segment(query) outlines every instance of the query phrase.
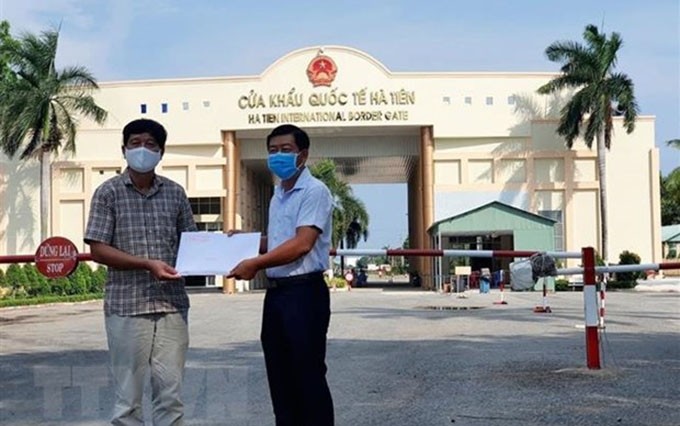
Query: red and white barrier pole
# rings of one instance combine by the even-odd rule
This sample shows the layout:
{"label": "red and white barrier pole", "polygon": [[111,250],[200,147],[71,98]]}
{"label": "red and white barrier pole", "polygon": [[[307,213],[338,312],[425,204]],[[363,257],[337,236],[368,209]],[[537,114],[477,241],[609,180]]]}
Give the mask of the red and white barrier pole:
{"label": "red and white barrier pole", "polygon": [[548,304],[547,297],[547,286],[546,279],[547,278],[543,277],[542,298],[542,306],[536,306],[533,311],[533,312],[538,313],[552,313],[551,309]]}
{"label": "red and white barrier pole", "polygon": [[605,280],[604,278],[600,285],[599,300],[600,304],[599,315],[599,327],[604,329],[605,306],[606,292],[606,288],[607,280],[605,274]]}
{"label": "red and white barrier pole", "polygon": [[593,247],[585,247],[582,251],[583,260],[584,286],[583,290],[584,296],[585,325],[586,335],[586,347],[587,367],[590,369],[601,369],[600,359],[599,332],[598,328],[599,320],[596,287],[595,264],[595,253]]}
{"label": "red and white barrier pole", "polygon": [[499,284],[500,294],[500,301],[493,302],[493,304],[497,304],[506,305],[507,303],[504,298],[504,284],[502,279],[501,279]]}

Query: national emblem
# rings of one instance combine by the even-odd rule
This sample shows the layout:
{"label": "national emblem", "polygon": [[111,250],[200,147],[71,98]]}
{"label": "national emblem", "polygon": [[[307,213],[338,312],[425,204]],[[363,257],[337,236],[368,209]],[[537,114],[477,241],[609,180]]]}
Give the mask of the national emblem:
{"label": "national emblem", "polygon": [[307,68],[307,77],[314,87],[321,86],[330,86],[337,74],[337,67],[334,61],[329,57],[320,52],[317,56],[312,59]]}

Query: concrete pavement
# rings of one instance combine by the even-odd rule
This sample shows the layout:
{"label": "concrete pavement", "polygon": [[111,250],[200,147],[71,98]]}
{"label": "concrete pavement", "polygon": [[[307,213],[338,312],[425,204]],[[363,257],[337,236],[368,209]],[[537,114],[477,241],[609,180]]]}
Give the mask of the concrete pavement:
{"label": "concrete pavement", "polygon": [[[611,292],[607,294],[606,328],[602,337],[604,369],[595,371],[585,369],[582,292],[567,292],[548,295],[552,314],[534,314],[531,309],[542,302],[540,293],[506,293],[507,305],[495,305],[499,295],[470,292],[467,299],[406,288],[386,287],[332,293],[332,314],[328,348],[328,380],[334,396],[337,426],[392,425],[472,425],[477,426],[590,425],[678,426],[680,422],[680,293]],[[101,302],[84,303],[0,309],[0,424],[10,426],[41,425],[106,425],[112,402]],[[263,292],[227,296],[216,292],[191,294],[190,328],[191,340],[184,391],[187,425],[274,425],[259,338]]]}

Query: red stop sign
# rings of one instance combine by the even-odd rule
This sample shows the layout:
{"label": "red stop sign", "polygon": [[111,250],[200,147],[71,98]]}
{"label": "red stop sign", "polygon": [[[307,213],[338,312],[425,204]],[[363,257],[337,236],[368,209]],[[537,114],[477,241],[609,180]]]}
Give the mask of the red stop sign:
{"label": "red stop sign", "polygon": [[78,262],[77,258],[78,252],[76,246],[68,239],[61,237],[50,237],[40,244],[35,254],[35,263],[38,270],[45,276],[49,278],[56,278],[65,277],[75,270]]}

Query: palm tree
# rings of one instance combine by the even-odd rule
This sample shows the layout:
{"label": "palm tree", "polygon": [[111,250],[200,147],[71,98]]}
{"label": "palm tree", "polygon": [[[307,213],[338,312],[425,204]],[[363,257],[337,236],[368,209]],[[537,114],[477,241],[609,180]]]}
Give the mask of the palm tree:
{"label": "palm tree", "polygon": [[[327,185],[334,199],[333,220],[333,226],[331,239],[333,248],[346,248],[351,249],[356,248],[361,238],[365,241],[368,237],[369,217],[364,204],[361,200],[354,197],[351,186],[338,178],[334,161],[329,159],[324,159],[310,166],[310,172]],[[344,271],[344,257],[341,257],[341,267]]]}
{"label": "palm tree", "polygon": [[6,21],[0,21],[0,84],[2,84],[15,76],[10,67],[8,55],[6,51],[8,46],[17,43],[10,35],[10,24]]}
{"label": "palm tree", "polygon": [[102,125],[108,113],[96,104],[91,94],[98,86],[92,74],[85,67],[73,66],[57,70],[55,63],[59,34],[58,30],[47,30],[37,36],[27,32],[13,43],[3,43],[1,46],[9,61],[10,66],[16,78],[4,82],[0,87],[0,144],[4,153],[13,158],[19,151],[21,160],[37,158],[40,163],[40,183],[41,240],[47,239],[51,180],[50,171],[51,156],[62,150],[75,153],[75,140],[78,117],[89,118]]}
{"label": "palm tree", "polygon": [[586,145],[592,149],[593,140],[597,140],[597,150],[599,181],[599,193],[601,236],[601,254],[603,259],[608,260],[607,200],[606,183],[606,150],[610,149],[613,129],[613,116],[622,116],[624,129],[629,133],[634,130],[638,109],[632,80],[625,73],[615,72],[617,54],[622,45],[622,40],[619,34],[614,32],[608,37],[593,25],[587,25],[584,32],[585,45],[571,41],[557,41],[548,46],[545,52],[549,60],[562,64],[560,75],[538,89],[538,93],[545,94],[559,92],[565,89],[577,89],[575,93],[562,109],[557,133],[565,138],[567,147],[571,149],[576,138],[583,134]]}

